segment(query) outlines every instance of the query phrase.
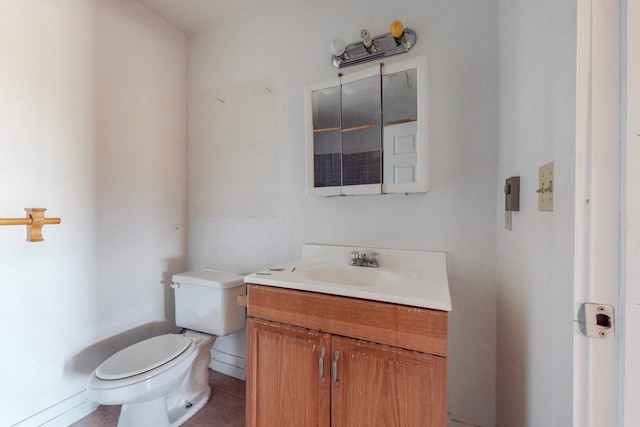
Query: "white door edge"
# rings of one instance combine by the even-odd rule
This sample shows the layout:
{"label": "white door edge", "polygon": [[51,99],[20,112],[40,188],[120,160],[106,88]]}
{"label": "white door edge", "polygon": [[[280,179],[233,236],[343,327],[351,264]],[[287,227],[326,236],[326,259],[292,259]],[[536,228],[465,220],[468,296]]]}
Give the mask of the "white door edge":
{"label": "white door edge", "polygon": [[618,426],[619,403],[619,337],[613,340],[586,338],[580,327],[580,308],[584,302],[594,302],[612,305],[619,311],[620,270],[620,125],[621,121],[620,102],[620,18],[621,10],[619,2],[605,2],[590,0],[579,0],[578,5],[578,19],[576,115],[576,162],[574,312],[574,414],[573,425],[577,427]]}
{"label": "white door edge", "polygon": [[621,33],[626,36],[623,46],[623,109],[624,118],[623,129],[624,135],[623,139],[622,186],[623,196],[621,209],[622,215],[622,269],[621,310],[621,351],[619,376],[620,382],[620,421],[619,425],[623,427],[636,426],[640,417],[640,392],[637,385],[640,380],[640,344],[637,335],[640,330],[640,229],[640,167],[640,76],[640,29],[637,24],[640,19],[640,4],[636,1],[624,1],[625,10]]}

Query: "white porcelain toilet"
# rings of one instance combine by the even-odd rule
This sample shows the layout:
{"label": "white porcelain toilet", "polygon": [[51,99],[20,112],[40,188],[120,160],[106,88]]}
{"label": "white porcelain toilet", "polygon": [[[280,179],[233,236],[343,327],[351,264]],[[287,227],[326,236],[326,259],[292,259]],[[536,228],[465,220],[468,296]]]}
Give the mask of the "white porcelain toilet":
{"label": "white porcelain toilet", "polygon": [[157,427],[178,426],[190,418],[206,404],[210,395],[208,366],[211,358],[210,350],[216,338],[238,331],[245,326],[245,308],[237,305],[237,296],[245,292],[244,276],[215,270],[203,270],[174,274],[172,286],[175,291],[176,325],[187,329],[183,333],[160,335],[135,344],[116,353],[100,365],[90,376],[87,389],[88,400],[107,405],[122,404],[118,427],[152,426]]}

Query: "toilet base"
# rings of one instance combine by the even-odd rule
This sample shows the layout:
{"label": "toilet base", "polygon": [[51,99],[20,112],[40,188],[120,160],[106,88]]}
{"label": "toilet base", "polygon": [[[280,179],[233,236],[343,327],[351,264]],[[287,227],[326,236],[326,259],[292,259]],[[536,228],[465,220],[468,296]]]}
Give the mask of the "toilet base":
{"label": "toilet base", "polygon": [[126,404],[122,405],[117,427],[133,427],[140,426],[141,419],[146,424],[161,427],[171,427],[172,425],[169,421],[168,414],[166,408],[166,402],[164,396],[151,401]]}
{"label": "toilet base", "polygon": [[121,410],[117,426],[120,427],[139,427],[142,425],[147,425],[157,427],[178,427],[194,415],[205,406],[208,401],[211,394],[211,390],[208,386],[202,393],[186,404],[167,411],[167,401],[164,396],[154,400],[146,402],[131,403],[123,404]]}
{"label": "toilet base", "polygon": [[170,426],[179,426],[185,422],[206,405],[211,395],[211,389],[207,387],[206,391],[201,394],[194,399],[190,404],[177,408],[175,408],[169,412]]}

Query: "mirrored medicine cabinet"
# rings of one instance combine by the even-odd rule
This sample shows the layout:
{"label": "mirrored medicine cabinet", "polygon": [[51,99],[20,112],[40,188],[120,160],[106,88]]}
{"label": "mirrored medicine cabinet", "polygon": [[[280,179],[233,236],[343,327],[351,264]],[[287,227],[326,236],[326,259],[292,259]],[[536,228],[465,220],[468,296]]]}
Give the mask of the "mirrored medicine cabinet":
{"label": "mirrored medicine cabinet", "polygon": [[307,194],[319,196],[427,192],[426,81],[426,60],[422,57],[383,65],[378,65],[327,81],[306,86]]}

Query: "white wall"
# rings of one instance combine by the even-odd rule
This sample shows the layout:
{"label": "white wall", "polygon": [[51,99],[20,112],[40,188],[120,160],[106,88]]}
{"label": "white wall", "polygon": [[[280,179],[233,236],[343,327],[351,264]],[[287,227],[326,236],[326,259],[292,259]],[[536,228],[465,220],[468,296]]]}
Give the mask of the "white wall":
{"label": "white wall", "polygon": [[[576,82],[576,1],[545,0],[532,2],[500,1],[500,107],[498,163],[498,211],[502,209],[501,195],[504,179],[513,175],[521,177],[520,212],[513,214],[513,231],[506,231],[499,215],[497,231],[498,323],[498,395],[497,414],[498,426],[572,426],[573,268],[575,170]],[[554,160],[554,212],[539,212],[537,206],[538,167]]]}
{"label": "white wall", "polygon": [[37,425],[58,414],[58,403],[75,396],[82,402],[88,373],[113,352],[135,339],[170,328],[172,308],[165,286],[170,273],[185,268],[185,87],[186,37],[132,1],[72,0],[45,2],[34,0],[9,0],[0,5],[0,149],[0,217],[21,217],[25,207],[46,207],[48,216],[63,218],[61,225],[44,225],[44,243],[25,243],[25,226],[0,228],[0,319],[0,351],[2,387],[0,393],[0,426],[12,425],[28,418],[22,425]]}
{"label": "white wall", "polygon": [[[142,324],[151,320],[174,319],[173,292],[168,286],[172,273],[183,271],[186,262],[185,221],[186,201],[186,37],[132,0],[100,1],[98,12],[97,76],[98,138],[96,171],[98,198],[98,271],[100,311],[99,322],[107,337],[124,329],[124,324]],[[118,307],[117,313],[108,307]]]}
{"label": "white wall", "polygon": [[[231,18],[189,39],[188,79],[188,167],[189,268],[214,267],[246,273],[298,258],[304,242],[362,245],[447,252],[453,309],[449,324],[449,410],[454,418],[473,425],[490,426],[495,425],[496,337],[496,180],[498,60],[498,4],[494,1],[435,1],[409,0],[386,2],[351,1],[304,2],[280,0]],[[304,85],[336,76],[337,70],[331,66],[329,44],[336,35],[351,43],[359,38],[360,29],[367,28],[375,35],[385,33],[394,19],[399,19],[419,34],[415,48],[401,58],[425,53],[428,57],[429,155],[430,192],[425,194],[318,198],[305,196]],[[346,74],[359,67],[343,69]]]}
{"label": "white wall", "polygon": [[[171,273],[185,268],[185,174],[188,180],[189,267],[209,266],[247,273],[296,258],[304,241],[447,251],[453,308],[450,319],[449,409],[455,419],[475,425],[571,425],[572,253],[575,99],[575,1],[499,2],[464,0],[449,1],[349,2],[332,1],[312,5],[292,0],[279,0],[220,24],[189,40],[189,75],[185,75],[186,38],[132,1],[13,0],[2,3],[0,50],[0,148],[0,217],[20,217],[24,207],[46,207],[50,216],[62,217],[62,224],[44,226],[44,243],[24,243],[25,227],[0,228],[1,304],[0,366],[0,425],[12,425],[84,390],[87,374],[112,352],[140,338],[169,329],[172,324],[172,297],[165,287]],[[430,192],[426,194],[320,198],[304,196],[303,85],[335,76],[327,47],[334,35],[355,42],[361,27],[379,35],[396,17],[418,32],[418,43],[408,55],[427,54],[429,63]],[[552,159],[556,164],[555,213],[538,213],[535,200],[536,168]],[[502,230],[502,181],[513,174],[522,176],[521,212],[514,215],[512,232]],[[185,115],[188,121],[189,170],[185,173]],[[496,424],[496,329],[498,381]],[[185,80],[190,100],[185,114]],[[226,185],[209,183],[222,176]]]}

